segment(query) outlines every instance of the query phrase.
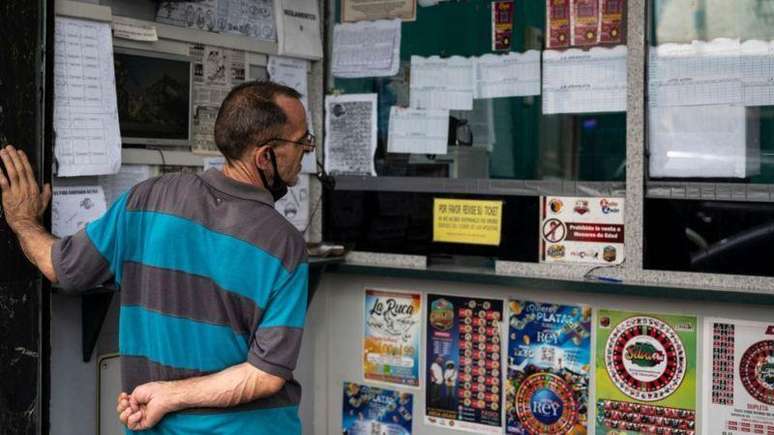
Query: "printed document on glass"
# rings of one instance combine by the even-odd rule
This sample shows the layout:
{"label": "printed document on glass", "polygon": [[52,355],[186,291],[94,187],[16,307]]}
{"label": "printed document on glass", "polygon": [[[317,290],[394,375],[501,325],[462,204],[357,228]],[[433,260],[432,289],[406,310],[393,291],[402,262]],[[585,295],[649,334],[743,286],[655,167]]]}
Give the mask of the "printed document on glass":
{"label": "printed document on glass", "polygon": [[58,187],[54,186],[53,190],[52,203],[52,231],[53,235],[60,238],[74,234],[86,226],[86,224],[100,217],[106,212],[107,208],[104,192],[101,186],[74,186]]}
{"label": "printed document on glass", "polygon": [[76,19],[57,17],[55,26],[54,101],[55,156],[58,163],[57,175],[61,177],[110,174],[118,172],[121,165],[121,142],[118,117],[111,31],[110,24]]}
{"label": "printed document on glass", "polygon": [[743,104],[742,77],[740,65],[741,46],[738,39],[719,38],[709,42],[695,41],[689,44],[680,44],[670,43],[660,45],[650,50],[648,70],[648,97],[650,106],[689,106],[694,105]]}
{"label": "printed document on glass", "polygon": [[398,18],[404,21],[416,21],[417,0],[342,0],[340,6],[342,22],[372,21],[382,19],[389,19]]}
{"label": "printed document on glass", "polygon": [[449,58],[441,58],[437,56],[426,58],[418,56],[411,56],[410,83],[410,104],[411,108],[428,109],[459,110],[473,110],[473,59],[456,56]]}
{"label": "printed document on glass", "polygon": [[278,55],[317,60],[322,58],[322,43],[318,2],[305,0],[275,0],[278,49]]}
{"label": "printed document on glass", "polygon": [[447,154],[449,119],[449,110],[425,110],[392,106],[390,112],[388,143],[387,151],[393,153],[432,154]]}
{"label": "printed document on glass", "polygon": [[521,96],[539,95],[541,90],[540,75],[540,52],[536,50],[530,50],[524,53],[513,52],[503,55],[486,54],[474,60],[474,98],[478,99]]}
{"label": "printed document on glass", "polygon": [[763,106],[774,105],[774,41],[748,40],[741,44],[741,65],[743,84],[744,106]]}
{"label": "printed document on glass", "polygon": [[121,195],[129,190],[135,185],[151,177],[151,167],[147,165],[123,165],[117,174],[101,176],[99,178],[99,185],[103,188],[105,197],[108,207],[112,205]]}
{"label": "printed document on glass", "polygon": [[626,111],[627,83],[627,71],[626,64],[627,50],[626,46],[616,46],[611,48],[594,47],[587,51],[572,49],[563,51],[547,50],[543,52],[543,114],[570,113],[617,112]]}
{"label": "printed document on glass", "polygon": [[[307,121],[307,127],[310,133],[314,134],[314,128],[308,102],[308,72],[310,68],[310,62],[307,60],[273,56],[269,56],[267,69],[270,79],[275,82],[293,88],[301,94],[301,101],[305,108]],[[302,173],[317,173],[315,152],[310,152],[305,154],[302,160]]]}
{"label": "printed document on glass", "polygon": [[293,224],[298,231],[303,232],[307,229],[309,222],[309,183],[310,175],[300,174],[296,185],[289,187],[288,192],[284,197],[275,202],[274,207],[277,211],[285,217],[289,222]]}
{"label": "printed document on glass", "polygon": [[241,34],[262,40],[271,41],[276,40],[273,4],[272,0],[202,0],[198,1],[179,2],[165,1],[160,3],[156,16],[156,22],[214,32]]}
{"label": "printed document on glass", "polygon": [[394,76],[398,73],[400,65],[401,19],[369,21],[353,23],[336,24],[334,29],[331,71],[334,76],[342,78],[352,78]]}
{"label": "printed document on glass", "polygon": [[374,156],[377,145],[377,94],[349,94],[337,96],[326,96],[325,105],[325,169],[329,174],[368,175],[376,175],[374,163]]}

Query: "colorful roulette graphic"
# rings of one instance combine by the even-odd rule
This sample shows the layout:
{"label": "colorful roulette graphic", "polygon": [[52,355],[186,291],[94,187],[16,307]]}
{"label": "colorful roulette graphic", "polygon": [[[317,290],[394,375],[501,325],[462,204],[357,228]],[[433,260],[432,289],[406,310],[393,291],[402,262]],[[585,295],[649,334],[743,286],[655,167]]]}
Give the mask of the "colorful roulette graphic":
{"label": "colorful roulette graphic", "polygon": [[740,362],[740,377],[743,385],[750,395],[759,401],[766,404],[774,405],[774,340],[765,340],[756,343],[749,347],[743,355]]}
{"label": "colorful roulette graphic", "polygon": [[680,386],[686,371],[686,356],[684,347],[677,333],[667,324],[660,320],[644,316],[640,316],[627,319],[614,328],[607,341],[605,351],[605,362],[607,371],[612,381],[621,392],[634,399],[644,401],[657,401],[668,397]]}
{"label": "colorful roulette graphic", "polygon": [[564,434],[571,430],[578,419],[577,406],[572,389],[562,378],[554,374],[542,373],[537,373],[526,378],[517,391],[515,398],[515,405],[520,422],[531,433],[539,433]]}

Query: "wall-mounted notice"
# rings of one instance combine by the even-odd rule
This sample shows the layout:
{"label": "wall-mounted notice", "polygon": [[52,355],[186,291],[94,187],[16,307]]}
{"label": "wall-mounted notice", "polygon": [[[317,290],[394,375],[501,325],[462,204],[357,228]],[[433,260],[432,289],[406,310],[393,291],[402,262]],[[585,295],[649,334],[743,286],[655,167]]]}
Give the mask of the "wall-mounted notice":
{"label": "wall-mounted notice", "polygon": [[377,94],[349,94],[337,96],[326,96],[325,103],[325,117],[326,133],[325,140],[325,171],[331,174],[376,175],[373,159],[377,145]]}
{"label": "wall-mounted notice", "polygon": [[774,41],[747,40],[741,44],[741,66],[743,81],[744,106],[763,106],[774,105]]}
{"label": "wall-mounted notice", "polygon": [[279,55],[309,59],[322,59],[322,45],[319,10],[318,2],[305,0],[276,0],[274,4],[276,9],[277,46],[277,50]]}
{"label": "wall-mounted notice", "polygon": [[741,61],[740,60],[741,46],[738,39],[719,38],[709,42],[695,41],[689,44],[667,43],[650,49],[648,69],[648,101],[650,106],[677,106],[730,104],[739,105],[743,104]]}
{"label": "wall-mounted notice", "polygon": [[599,42],[600,22],[600,9],[599,0],[572,0],[572,45],[577,46],[591,46],[595,45]]}
{"label": "wall-mounted notice", "polygon": [[439,242],[458,243],[496,246],[500,244],[501,236],[502,212],[502,201],[473,200],[438,198],[434,198],[433,217],[433,242]]}
{"label": "wall-mounted notice", "polygon": [[301,232],[305,232],[309,224],[309,211],[310,207],[309,184],[310,175],[300,174],[296,185],[289,187],[287,194],[273,204],[275,209],[294,225],[297,230]]}
{"label": "wall-mounted notice", "polygon": [[596,434],[627,434],[678,433],[695,434],[697,317],[690,316],[633,313],[599,309],[596,322]]}
{"label": "wall-mounted notice", "polygon": [[558,262],[610,264],[621,264],[624,259],[624,198],[576,197],[540,197],[540,262]]}
{"label": "wall-mounted notice", "polygon": [[571,11],[570,0],[546,0],[546,27],[547,35],[545,39],[546,48],[556,49],[569,47],[571,43]]}
{"label": "wall-mounted notice", "polygon": [[366,21],[355,23],[336,24],[334,28],[331,71],[334,76],[344,78],[352,78],[393,76],[398,73],[400,66],[401,21],[395,18],[394,20]]}
{"label": "wall-mounted notice", "polygon": [[587,51],[572,49],[564,51],[547,50],[543,52],[543,114],[566,113],[613,112],[626,111],[627,81],[627,68],[626,64],[627,48],[621,45],[614,47],[594,47]]}
{"label": "wall-mounted notice", "polygon": [[492,26],[492,51],[510,51],[511,45],[513,25],[514,2],[511,0],[505,1],[496,1],[491,4]]}
{"label": "wall-mounted notice", "polygon": [[502,330],[503,300],[461,297],[428,294],[427,298],[426,409],[425,424],[477,433],[502,433],[501,411],[502,407]]}
{"label": "wall-mounted notice", "polygon": [[524,53],[513,52],[503,55],[486,54],[474,60],[474,98],[478,99],[521,96],[539,95],[541,90],[540,75],[540,52],[536,50],[530,50]]}
{"label": "wall-mounted notice", "polygon": [[116,174],[121,166],[121,142],[118,117],[112,41],[110,24],[85,20],[57,17],[55,27],[54,93],[55,97],[54,104],[55,155],[58,163],[57,175],[61,177]]}
{"label": "wall-mounted notice", "polygon": [[443,59],[437,56],[426,58],[412,55],[411,60],[410,89],[410,104],[411,108],[458,110],[473,110],[473,70],[472,65],[473,59],[456,56]]}
{"label": "wall-mounted notice", "polygon": [[258,39],[270,41],[276,41],[273,2],[269,0],[202,0],[189,2],[169,1],[161,2],[157,10],[156,21],[167,24],[213,32],[232,33],[241,34]]}
{"label": "wall-mounted notice", "polygon": [[704,318],[704,351],[703,426],[706,430],[711,428],[720,433],[731,435],[747,433],[774,433],[774,321],[768,323],[714,318]]}
{"label": "wall-mounted notice", "polygon": [[506,428],[508,434],[586,434],[589,415],[589,399],[591,308],[585,305],[573,306],[513,300],[509,302],[508,356],[506,394]]}
{"label": "wall-mounted notice", "polygon": [[151,42],[158,41],[158,37],[155,26],[141,21],[119,16],[113,15],[111,25],[112,27],[113,37],[118,38],[140,41],[144,41]]}
{"label": "wall-mounted notice", "polygon": [[342,429],[344,435],[370,435],[374,434],[407,435],[412,434],[413,408],[413,394],[405,392],[401,392],[347,382],[343,383]]}
{"label": "wall-mounted notice", "polygon": [[53,235],[60,238],[74,234],[83,228],[90,222],[102,216],[107,210],[107,206],[104,192],[101,186],[74,186],[58,187],[54,186],[52,194],[52,231]]}
{"label": "wall-mounted notice", "polygon": [[428,110],[394,107],[391,107],[387,151],[393,153],[434,154],[447,154],[449,122],[449,110]]}
{"label": "wall-mounted notice", "polygon": [[625,0],[600,0],[601,27],[600,34],[600,44],[621,44],[625,43],[625,32],[626,26],[623,19],[626,5]]}
{"label": "wall-mounted notice", "polygon": [[421,323],[421,294],[383,290],[365,289],[365,296],[363,357],[364,377],[367,381],[375,381],[415,387],[419,386]]}
{"label": "wall-mounted notice", "polygon": [[397,18],[403,21],[416,21],[416,14],[417,0],[341,0],[341,22],[372,21],[383,19],[392,19]]}

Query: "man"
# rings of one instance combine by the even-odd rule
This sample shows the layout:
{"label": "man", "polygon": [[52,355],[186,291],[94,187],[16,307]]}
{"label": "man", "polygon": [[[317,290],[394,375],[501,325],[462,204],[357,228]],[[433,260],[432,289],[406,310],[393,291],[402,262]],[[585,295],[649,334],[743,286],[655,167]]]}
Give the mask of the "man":
{"label": "man", "polygon": [[306,309],[308,269],[303,238],[272,206],[297,180],[303,154],[314,149],[314,138],[307,131],[305,111],[295,90],[269,82],[249,82],[233,89],[221,106],[215,126],[215,142],[228,161],[222,172],[212,169],[200,175],[186,174],[165,175],[139,184],[116,201],[109,211],[77,234],[57,240],[43,228],[39,221],[52,194],[48,185],[41,194],[26,155],[10,146],[0,152],[6,173],[0,176],[3,206],[8,223],[18,237],[25,254],[48,279],[66,291],[85,289],[113,281],[121,290],[119,347],[122,357],[123,392],[116,407],[129,431],[150,429],[149,434],[278,434],[301,433],[297,410],[301,387],[293,378]]}
{"label": "man", "polygon": [[430,367],[430,381],[428,393],[429,395],[429,403],[430,403],[437,407],[441,407],[442,401],[441,395],[443,383],[443,356],[437,354]]}
{"label": "man", "polygon": [[455,390],[458,374],[454,361],[447,361],[443,375],[444,381],[444,391],[443,395],[444,397],[445,409],[453,409],[454,398],[456,390]]}

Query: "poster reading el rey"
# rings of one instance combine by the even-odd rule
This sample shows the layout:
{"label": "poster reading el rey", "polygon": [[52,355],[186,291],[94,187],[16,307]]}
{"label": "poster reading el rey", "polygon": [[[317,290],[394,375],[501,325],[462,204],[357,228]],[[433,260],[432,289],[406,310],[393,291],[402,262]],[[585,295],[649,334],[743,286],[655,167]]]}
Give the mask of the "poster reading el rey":
{"label": "poster reading el rey", "polygon": [[508,348],[507,380],[505,385],[506,399],[506,430],[508,434],[521,435],[547,434],[566,435],[579,435],[587,433],[589,410],[589,388],[591,341],[591,307],[583,305],[562,305],[527,301],[511,300],[509,304]]}
{"label": "poster reading el rey", "polygon": [[503,304],[501,300],[428,294],[427,299],[426,407],[425,424],[478,433],[501,433],[502,391],[501,381],[502,377],[502,326]]}
{"label": "poster reading el rey", "polygon": [[540,261],[546,263],[555,262],[604,264],[621,264],[624,260],[624,199],[608,197],[569,197],[548,196],[540,198],[540,236],[539,249]]}
{"label": "poster reading el rey", "polygon": [[410,393],[345,382],[343,392],[342,405],[342,434],[347,435],[371,435],[375,434],[396,435],[408,435],[412,434],[413,408],[413,395]]}
{"label": "poster reading el rey", "polygon": [[419,353],[421,333],[421,293],[416,293],[366,289],[365,294],[363,357],[364,378],[367,380],[415,387],[419,385]]}
{"label": "poster reading el rey", "polygon": [[705,368],[704,372],[703,429],[728,435],[745,434],[774,434],[774,322],[758,322],[712,318],[705,318],[704,349]]}
{"label": "poster reading el rey", "polygon": [[637,313],[608,310],[598,310],[596,322],[596,433],[622,435],[647,434],[695,435],[696,418],[696,376],[697,320],[695,316]]}

